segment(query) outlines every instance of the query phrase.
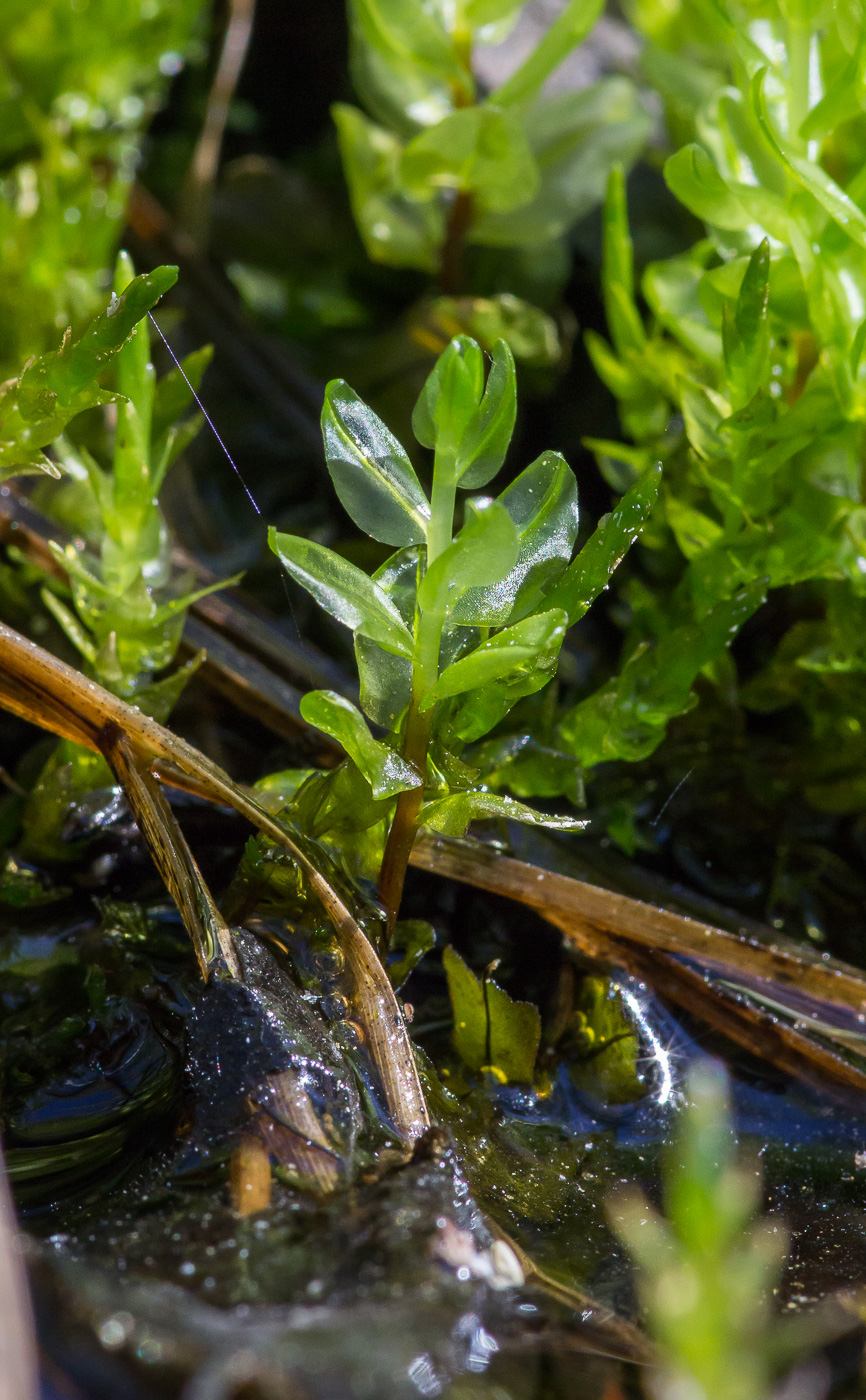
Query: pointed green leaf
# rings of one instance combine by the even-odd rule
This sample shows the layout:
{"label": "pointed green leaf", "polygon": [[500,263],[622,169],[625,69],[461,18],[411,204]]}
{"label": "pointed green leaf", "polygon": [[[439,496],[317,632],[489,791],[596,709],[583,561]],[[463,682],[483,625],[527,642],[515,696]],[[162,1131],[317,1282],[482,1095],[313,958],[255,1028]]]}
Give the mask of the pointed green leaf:
{"label": "pointed green leaf", "polygon": [[309,723],[337,740],[370,784],[374,798],[381,799],[391,797],[402,791],[421,785],[421,776],[391,747],[374,739],[360,711],[347,699],[332,691],[314,691],[304,695],[300,703],[301,716]]}
{"label": "pointed green leaf", "polygon": [[[449,730],[465,743],[472,743],[490,732],[518,701],[544,687],[555,675],[568,619],[561,610],[528,617],[494,637],[484,648],[490,647],[508,633],[516,634],[518,641],[533,637],[536,648],[529,657],[523,658],[509,671],[478,685],[465,694],[449,721]],[[470,661],[478,652],[471,652],[466,661]]]}
{"label": "pointed green leaf", "polygon": [[566,714],[559,729],[562,743],[587,769],[600,762],[617,759],[633,762],[647,757],[660,745],[670,719],[689,710],[695,702],[691,687],[700,670],[718,658],[732,642],[739,629],[761,604],[765,595],[765,581],[761,579],[715,605],[699,622],[686,624],[669,632],[655,647],[644,642],[632,652],[618,676]]}
{"label": "pointed green leaf", "polygon": [[588,824],[587,820],[541,813],[512,798],[480,790],[456,793],[427,803],[421,810],[420,825],[446,836],[457,837],[463,836],[472,820],[502,819],[560,830],[583,830]]}
{"label": "pointed green leaf", "polygon": [[732,408],[736,410],[746,405],[763,385],[769,368],[769,325],[770,255],[769,240],[765,240],[752,252],[732,314],[729,303],[725,304],[723,324],[723,342]]}
{"label": "pointed green leaf", "polygon": [[421,444],[455,459],[462,439],[483,395],[484,385],[483,355],[477,342],[463,334],[454,337],[437,360],[426,381],[413,412],[413,432]]}
{"label": "pointed green leaf", "polygon": [[269,532],[269,544],[291,576],[315,598],[319,605],[354,632],[359,632],[398,656],[412,657],[413,639],[394,605],[367,574],[323,546],[302,537],[279,533],[272,526]]}
{"label": "pointed green leaf", "polygon": [[821,166],[800,156],[774,128],[768,114],[764,86],[766,68],[757,72],[752,82],[750,92],[751,105],[768,145],[781,163],[800,185],[814,197],[829,216],[861,247],[866,249],[866,214],[840,187]]}
{"label": "pointed green leaf", "polygon": [[642,351],[646,342],[646,334],[634,300],[634,282],[633,251],[629,227],[623,167],[618,163],[611,169],[604,209],[603,236],[603,268],[602,281],[607,322],[612,341],[621,356],[629,350]]}
{"label": "pointed green leaf", "polygon": [[516,372],[512,353],[507,343],[501,338],[494,348],[492,363],[483,397],[458,446],[456,469],[458,484],[465,489],[477,488],[487,484],[499,471],[505,458],[512,436],[516,419]]}
{"label": "pointed green leaf", "polygon": [[425,542],[430,513],[429,505],[409,459],[401,445],[378,417],[343,380],[332,380],[326,388],[322,416],[322,430],[328,469],[341,502],[356,524],[370,536],[385,543],[401,545]]}
{"label": "pointed green leaf", "polygon": [[562,608],[568,613],[570,626],[584,615],[592,602],[607,585],[611,575],[638,536],[657,498],[661,475],[660,463],[643,474],[609,515],[603,518],[596,530],[559,582],[544,599],[546,608]]}
{"label": "pointed green leaf", "polygon": [[493,95],[497,104],[501,106],[526,103],[538,93],[548,77],[593,28],[603,9],[603,0],[570,0],[520,66]]}

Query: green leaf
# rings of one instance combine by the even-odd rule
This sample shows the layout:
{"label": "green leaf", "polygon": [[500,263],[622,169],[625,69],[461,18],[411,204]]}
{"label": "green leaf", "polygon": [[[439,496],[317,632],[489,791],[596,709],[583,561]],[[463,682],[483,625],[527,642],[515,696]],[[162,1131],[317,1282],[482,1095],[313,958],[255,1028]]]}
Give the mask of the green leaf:
{"label": "green leaf", "polygon": [[726,303],[723,325],[723,345],[732,405],[735,411],[749,402],[764,383],[768,373],[770,344],[769,329],[770,251],[769,242],[766,238],[754,251],[747,266],[733,314]]}
{"label": "green leaf", "polygon": [[[484,662],[484,669],[490,671],[490,676],[468,692],[449,722],[449,731],[465,742],[473,742],[488,733],[505,716],[518,700],[543,688],[555,675],[560,652],[566,629],[567,617],[561,610],[529,617],[500,633],[466,658],[467,663],[489,648],[496,650],[498,640],[510,634],[517,646],[531,642],[536,646],[508,670],[495,675],[489,656]],[[462,664],[457,660],[449,670]]]}
{"label": "green leaf", "polygon": [[516,419],[516,372],[511,348],[501,338],[494,348],[492,363],[481,403],[467,425],[457,450],[456,469],[458,484],[466,490],[486,485],[499,471],[504,461],[512,436]]}
{"label": "green leaf", "polygon": [[180,365],[165,375],[156,383],[153,402],[152,429],[155,444],[154,453],[158,455],[160,441],[172,428],[193,403],[193,390],[198,391],[205,372],[213,359],[213,345],[206,345],[184,357]]}
{"label": "green leaf", "polygon": [[121,296],[113,296],[109,307],[90,324],[78,341],[66,335],[59,350],[45,354],[28,366],[19,378],[0,386],[0,475],[35,467],[56,474],[54,466],[43,456],[42,449],[59,437],[71,420],[86,409],[114,401],[116,397],[101,390],[96,381],[111,364],[139,321],[177,279],[176,267],[159,267],[152,273],[136,277]]}
{"label": "green leaf", "polygon": [[478,344],[465,334],[453,338],[432,369],[416,404],[413,414],[413,431],[422,445],[436,449],[439,458],[451,461],[457,482],[466,489],[486,484],[500,469],[512,436],[516,414],[516,375],[513,356],[507,343],[501,339],[495,344],[491,367],[485,388],[483,356]]}
{"label": "green leaf", "polygon": [[389,746],[374,739],[361,713],[350,701],[333,691],[315,691],[306,693],[300,703],[301,714],[304,719],[338,741],[369,783],[375,800],[394,796],[398,793],[421,785],[422,777]]}
{"label": "green leaf", "polygon": [[278,532],[271,526],[268,537],[269,544],[291,576],[313,596],[320,606],[353,631],[379,643],[386,651],[409,659],[413,653],[413,638],[397,610],[380,587],[364,572],[325,547],[304,538]]}
{"label": "green leaf", "polygon": [[720,174],[710,156],[699,145],[691,144],[682,148],[667,160],[664,167],[664,178],[671,192],[689,209],[707,223],[726,230],[739,231],[746,229],[752,221],[751,216]]}
{"label": "green leaf", "polygon": [[389,544],[402,545],[425,542],[430,513],[429,505],[409,459],[401,445],[378,417],[343,380],[332,380],[326,388],[322,416],[322,429],[328,468],[339,498],[356,524],[373,538]]}
{"label": "green leaf", "polygon": [[413,430],[421,445],[445,453],[455,460],[463,436],[482,398],[484,389],[484,362],[480,347],[471,337],[461,334],[454,337],[436,361],[417,400],[412,416]]}
{"label": "green leaf", "polygon": [[607,322],[613,343],[621,356],[629,350],[642,352],[646,342],[646,334],[634,300],[633,248],[629,228],[624,175],[621,164],[617,163],[611,170],[604,207],[603,234],[602,284]]}
{"label": "green leaf", "polygon": [[661,476],[660,464],[645,472],[629,490],[614,510],[600,521],[596,530],[559,582],[545,598],[546,608],[562,608],[567,612],[571,626],[584,615],[592,602],[607,585],[611,575],[638,536],[657,498]]}
{"label": "green leaf", "polygon": [[866,215],[821,166],[798,155],[773,127],[769,117],[764,89],[766,69],[761,69],[755,76],[750,87],[750,101],[767,144],[786,169],[855,243],[866,250]]}
{"label": "green leaf", "polygon": [[401,188],[399,174],[402,145],[389,130],[372,122],[358,109],[345,104],[335,104],[332,109],[354,217],[368,256],[375,262],[434,273],[439,265],[439,250],[445,235],[445,212],[438,202],[410,200]]}
{"label": "green leaf", "polygon": [[423,610],[444,614],[452,609],[458,598],[467,588],[498,583],[505,579],[516,563],[518,550],[517,530],[507,511],[497,502],[482,497],[467,502],[465,524],[451,544],[430,565],[419,587],[418,600]]}
{"label": "green leaf", "polygon": [[619,675],[567,713],[560,726],[561,743],[587,768],[615,758],[633,762],[647,757],[660,745],[670,719],[689,710],[696,701],[690,689],[699,672],[722,654],[743,624],[764,601],[765,587],[763,579],[743,589],[733,597],[716,604],[700,622],[687,624],[668,633],[654,648],[644,642],[631,653]]}
{"label": "green leaf", "polygon": [[604,198],[611,167],[618,162],[628,169],[638,157],[650,132],[650,120],[634,84],[624,77],[610,77],[581,90],[540,97],[521,113],[526,135],[540,171],[541,183],[535,198],[506,214],[482,213],[473,223],[470,235],[472,243],[526,249],[526,258],[539,259],[543,245],[553,245]]}
{"label": "green leaf", "polygon": [[[360,634],[355,635],[355,651],[360,683],[360,699],[363,710],[374,722],[388,729],[394,728],[409,702],[412,682],[412,663],[407,657],[394,655]],[[415,613],[419,552],[418,547],[408,547],[396,552],[374,573],[373,578],[396,608],[407,627],[412,628]]]}
{"label": "green leaf", "polygon": [[565,8],[553,22],[524,62],[493,94],[499,106],[525,103],[538,93],[550,75],[577,45],[581,43],[594,26],[603,9],[603,0],[570,0]]}
{"label": "green leaf", "polygon": [[716,254],[712,245],[698,244],[689,255],[671,258],[648,266],[641,282],[645,297],[659,324],[663,326],[690,352],[715,365],[722,360],[721,337],[709,318],[701,300],[700,293],[707,254]]}
{"label": "green leaf", "polygon": [[[442,672],[432,693],[422,708],[428,708],[437,701],[463,693],[476,687],[485,687],[493,681],[508,677],[517,672],[531,672],[538,669],[537,664],[541,653],[557,655],[565,635],[568,617],[563,611],[557,610],[531,616],[497,633],[466,656],[455,661]],[[542,685],[549,677],[549,672],[538,679]]]}
{"label": "green leaf", "polygon": [[501,22],[510,18],[523,7],[525,0],[466,0],[464,10],[467,23],[475,30],[490,25],[497,25]]}
{"label": "green leaf", "polygon": [[573,472],[560,454],[548,451],[544,453],[510,484],[498,498],[516,525],[518,533],[518,559],[506,579],[491,588],[468,590],[453,608],[454,621],[473,624],[496,625],[526,614],[539,606],[546,592],[560,577],[571,558],[579,522],[577,486]]}
{"label": "green leaf", "polygon": [[514,1001],[495,983],[486,978],[483,985],[450,944],[444,949],[443,958],[454,1019],[453,1038],[455,1049],[470,1070],[492,1072],[503,1082],[531,1083],[541,1034],[541,1020],[537,1008],[531,1003]]}
{"label": "green leaf", "polygon": [[471,193],[481,210],[505,214],[531,200],[539,189],[540,176],[521,124],[514,114],[489,105],[478,105],[458,109],[436,124],[428,127],[413,138],[403,150],[400,168],[400,180],[407,193],[419,200],[430,199],[441,189]]}
{"label": "green leaf", "polygon": [[684,556],[690,559],[710,548],[719,541],[723,533],[722,525],[703,512],[671,496],[666,502],[665,511],[668,523],[673,531],[678,544]]}
{"label": "green leaf", "polygon": [[508,788],[517,798],[565,796],[576,808],[586,806],[581,767],[573,756],[553,747],[541,743],[527,733],[488,740],[472,752],[473,761],[483,773],[485,786],[495,789]]}
{"label": "green leaf", "polygon": [[707,460],[723,459],[729,455],[729,445],[720,428],[729,415],[729,407],[717,393],[695,380],[684,379],[681,388],[681,406],[690,445],[699,456]]}
{"label": "green leaf", "polygon": [[463,836],[472,820],[501,819],[560,830],[583,830],[588,824],[586,820],[541,813],[509,797],[480,790],[457,793],[429,802],[421,809],[420,824],[445,836],[458,837]]}
{"label": "green leaf", "polygon": [[429,72],[444,81],[465,83],[465,73],[456,57],[453,42],[433,10],[417,0],[351,0],[353,17],[365,43],[387,63],[397,62]]}

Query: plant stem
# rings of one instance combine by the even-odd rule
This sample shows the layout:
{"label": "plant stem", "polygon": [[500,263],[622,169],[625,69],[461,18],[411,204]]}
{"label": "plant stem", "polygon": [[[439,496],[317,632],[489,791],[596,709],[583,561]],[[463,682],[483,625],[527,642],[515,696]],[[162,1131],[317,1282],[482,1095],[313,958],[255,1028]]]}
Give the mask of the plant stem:
{"label": "plant stem", "polygon": [[464,254],[466,237],[472,222],[472,196],[468,191],[460,190],[456,193],[448,218],[440,265],[440,283],[442,291],[447,295],[456,296],[461,294],[464,284]]}
{"label": "plant stem", "polygon": [[[418,828],[418,819],[423,801],[424,787],[423,781],[420,786],[400,793],[385,850],[380,874],[379,893],[387,914],[386,939],[390,943],[400,906],[408,861]],[[432,710],[422,713],[417,709],[414,694],[407,716],[402,756],[425,774]]]}
{"label": "plant stem", "polygon": [[[384,853],[379,882],[379,895],[387,913],[386,936],[390,943],[399,910],[408,862],[418,827],[418,820],[424,796],[428,751],[434,708],[424,708],[424,702],[438,680],[439,654],[445,614],[444,607],[419,608],[416,614],[412,692],[403,735],[402,757],[422,775],[422,783],[417,787],[400,793]],[[456,492],[455,462],[452,454],[437,451],[434,466],[430,524],[427,535],[426,564],[427,570],[451,543]]]}

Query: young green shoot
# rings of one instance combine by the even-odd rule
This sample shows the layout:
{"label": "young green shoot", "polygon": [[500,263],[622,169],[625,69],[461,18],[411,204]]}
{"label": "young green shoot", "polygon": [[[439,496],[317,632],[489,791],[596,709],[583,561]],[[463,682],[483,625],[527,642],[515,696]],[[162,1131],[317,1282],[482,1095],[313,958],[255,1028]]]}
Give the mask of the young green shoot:
{"label": "young green shoot", "polygon": [[331,692],[313,692],[302,702],[303,717],[339,740],[350,757],[333,775],[316,775],[295,798],[295,815],[317,837],[338,829],[381,832],[379,889],[390,933],[397,918],[409,855],[419,827],[460,836],[473,818],[497,817],[570,829],[584,825],[573,817],[552,817],[487,789],[461,758],[463,748],[491,731],[519,699],[542,689],[553,676],[567,628],[586,611],[641,528],[658,489],[658,474],[647,475],[572,559],[578,526],[577,488],[573,473],[560,454],[546,451],[498,495],[466,497],[463,493],[489,485],[502,467],[516,421],[516,382],[513,358],[504,340],[497,344],[487,376],[479,344],[459,335],[438,359],[418,400],[413,417],[414,436],[434,455],[429,499],[403,446],[342,380],[327,385],[322,421],[327,463],[339,498],[357,525],[374,539],[398,548],[373,577],[311,540],[271,531],[271,545],[291,576],[354,634],[363,709],[370,721],[388,731],[384,742],[375,738],[357,707]]}

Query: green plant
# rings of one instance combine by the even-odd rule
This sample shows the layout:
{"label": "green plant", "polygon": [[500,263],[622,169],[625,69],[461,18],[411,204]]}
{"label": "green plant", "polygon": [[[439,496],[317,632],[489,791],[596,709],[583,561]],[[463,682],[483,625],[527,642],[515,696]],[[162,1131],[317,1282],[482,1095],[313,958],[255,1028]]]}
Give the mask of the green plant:
{"label": "green plant", "polygon": [[487,485],[500,470],[513,432],[516,408],[515,365],[506,343],[498,343],[485,385],[483,354],[474,340],[457,336],[436,363],[415,407],[413,423],[418,442],[435,452],[429,500],[401,444],[342,380],[327,385],[322,421],[327,463],[338,495],[359,528],[397,550],[372,577],[314,541],[271,531],[271,545],[292,577],[354,634],[363,708],[374,723],[389,730],[386,741],[375,739],[359,709],[330,691],[307,694],[301,707],[305,718],[339,740],[350,757],[333,775],[316,774],[295,797],[296,812],[311,832],[387,831],[379,887],[393,929],[411,847],[420,825],[451,835],[461,835],[474,817],[499,817],[574,828],[574,818],[551,818],[486,788],[461,757],[464,746],[491,731],[520,698],[538,692],[553,677],[565,631],[584,614],[637,534],[657,491],[657,476],[645,475],[572,560],[578,524],[577,490],[572,471],[558,453],[545,452],[494,499],[476,496],[462,503],[463,525],[454,533],[458,493]]}
{"label": "green plant", "polygon": [[[94,552],[84,552],[72,545],[52,547],[56,558],[69,575],[74,611],[47,585],[42,591],[43,600],[102,685],[161,720],[165,718],[189,673],[189,668],[157,683],[153,676],[174,661],[189,604],[225,582],[190,592],[172,567],[168,529],[157,501],[167,471],[204,425],[201,415],[184,417],[211,356],[210,346],[194,352],[158,382],[151,361],[150,329],[144,316],[118,351],[114,362],[116,418],[109,471],[105,471],[88,448],[61,437],[54,448],[70,481],[46,502],[50,511],[93,542]],[[123,294],[135,275],[128,255],[120,253],[115,274],[115,298]]]}
{"label": "green plant", "polygon": [[663,1180],[664,1219],[640,1194],[616,1196],[609,1205],[614,1226],[638,1266],[639,1295],[659,1351],[659,1365],[644,1372],[647,1389],[660,1400],[684,1394],[706,1400],[762,1400],[771,1394],[780,1371],[792,1358],[791,1338],[771,1313],[771,1300],[785,1254],[785,1232],[768,1220],[754,1220],[760,1197],[760,1174],[737,1159],[725,1075],[721,1067],[708,1061],[691,1070],[675,1139],[667,1157]]}
{"label": "green plant", "polygon": [[176,281],[177,268],[163,266],[152,273],[130,280],[122,294],[75,339],[68,329],[59,348],[30,361],[19,376],[0,385],[0,476],[7,477],[40,470],[56,477],[59,469],[44,452],[66,429],[72,420],[84,411],[113,402],[117,397],[104,389],[99,381],[120,355],[131,334],[161,296]]}
{"label": "green plant", "polygon": [[192,49],[191,31],[203,7],[202,0],[86,0],[72,7],[67,0],[48,0],[35,6],[26,0],[5,0],[0,15],[0,236],[4,271],[0,290],[0,371],[9,375],[30,355],[42,353],[69,324],[79,330],[95,313],[111,283],[111,267],[121,233],[128,192],[137,166],[141,134],[160,101],[168,78]]}
{"label": "green plant", "polygon": [[[108,307],[76,341],[67,336],[59,350],[41,357],[4,388],[6,442],[0,443],[0,462],[10,474],[39,467],[57,477],[59,467],[40,450],[49,445],[66,478],[35,495],[47,511],[73,531],[79,543],[50,546],[69,583],[52,578],[43,584],[40,597],[99,683],[161,721],[166,718],[201,657],[157,680],[157,674],[173,663],[190,603],[223,583],[189,592],[189,581],[172,567],[169,533],[157,500],[167,470],[203,425],[201,416],[185,417],[210,355],[210,347],[195,352],[158,382],[151,361],[148,313],[177,277],[177,269],[165,266],[146,276],[135,277],[130,258],[122,252],[117,261],[114,292]],[[57,746],[38,778],[24,814],[25,846],[30,854],[66,854],[58,836],[71,802],[93,788],[111,784],[111,773],[102,759],[66,740]],[[100,408],[105,416],[100,431],[91,432],[93,451],[74,439],[80,413]],[[99,464],[100,454],[110,459],[110,470]]]}
{"label": "green plant", "polygon": [[[749,708],[765,711],[803,706],[812,732],[797,730],[799,783],[816,804],[830,810],[855,810],[866,799],[866,742],[860,696],[866,527],[862,493],[866,263],[863,164],[866,153],[866,94],[862,80],[864,17],[862,5],[819,6],[773,3],[757,14],[731,0],[660,7],[647,0],[634,13],[651,39],[646,62],[663,87],[674,128],[698,138],[669,157],[664,174],[672,193],[706,224],[707,235],[685,254],[647,267],[640,285],[648,321],[637,294],[622,175],[612,174],[605,208],[603,286],[610,342],[590,333],[586,340],[597,371],[616,397],[629,443],[592,441],[604,477],[619,491],[662,460],[665,483],[651,529],[643,534],[645,569],[627,587],[630,617],[623,668],[606,695],[579,703],[561,720],[560,741],[587,767],[603,758],[641,758],[661,741],[668,720],[694,702],[690,680],[699,672]],[[784,589],[790,625],[775,654],[741,689],[723,647],[767,589]],[[668,684],[680,667],[683,684]]]}
{"label": "green plant", "polygon": [[[558,298],[570,264],[565,238],[577,220],[600,201],[612,161],[634,161],[648,136],[649,122],[632,83],[623,77],[608,77],[581,91],[544,95],[544,82],[592,28],[602,8],[600,0],[571,0],[518,70],[490,94],[481,93],[473,69],[473,50],[504,37],[519,15],[524,0],[459,0],[455,5],[425,5],[419,0],[349,0],[351,67],[356,89],[370,116],[348,104],[337,104],[334,115],[355,218],[370,259],[393,266],[415,268],[435,276],[444,295],[434,308],[434,317],[470,332],[489,349],[503,335],[519,358],[548,364],[557,351],[555,328],[534,308],[513,294],[549,307]],[[468,292],[489,294],[478,302],[454,300]]]}

